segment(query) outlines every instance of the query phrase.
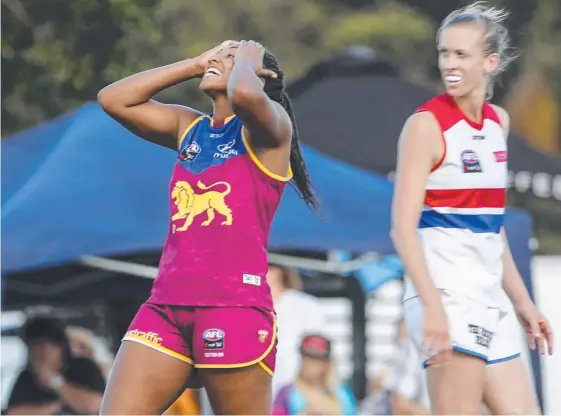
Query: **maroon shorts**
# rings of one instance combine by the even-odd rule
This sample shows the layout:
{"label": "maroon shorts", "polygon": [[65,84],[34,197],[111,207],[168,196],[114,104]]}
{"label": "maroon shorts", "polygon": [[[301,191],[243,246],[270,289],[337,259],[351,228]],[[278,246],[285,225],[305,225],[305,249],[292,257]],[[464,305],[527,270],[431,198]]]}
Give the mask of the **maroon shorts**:
{"label": "maroon shorts", "polygon": [[159,305],[147,301],[140,308],[122,340],[137,342],[200,368],[229,368],[244,367],[257,364],[272,376],[275,368],[276,344],[276,320],[274,312],[248,307],[192,307]]}

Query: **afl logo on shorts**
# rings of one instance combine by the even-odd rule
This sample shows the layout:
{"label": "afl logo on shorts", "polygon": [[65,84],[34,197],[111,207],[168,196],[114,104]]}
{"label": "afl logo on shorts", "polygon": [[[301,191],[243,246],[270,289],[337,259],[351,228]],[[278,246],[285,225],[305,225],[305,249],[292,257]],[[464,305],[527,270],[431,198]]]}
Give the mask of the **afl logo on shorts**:
{"label": "afl logo on shorts", "polygon": [[478,156],[476,152],[472,150],[465,150],[461,153],[461,157],[463,166],[463,173],[475,173],[482,172],[481,165]]}
{"label": "afl logo on shorts", "polygon": [[214,329],[208,329],[203,332],[204,348],[207,349],[220,349],[224,348],[224,340],[225,334],[223,330],[212,328]]}
{"label": "afl logo on shorts", "polygon": [[179,154],[178,159],[182,162],[189,161],[193,161],[198,155],[201,151],[201,150],[200,146],[195,142],[193,142],[188,146]]}

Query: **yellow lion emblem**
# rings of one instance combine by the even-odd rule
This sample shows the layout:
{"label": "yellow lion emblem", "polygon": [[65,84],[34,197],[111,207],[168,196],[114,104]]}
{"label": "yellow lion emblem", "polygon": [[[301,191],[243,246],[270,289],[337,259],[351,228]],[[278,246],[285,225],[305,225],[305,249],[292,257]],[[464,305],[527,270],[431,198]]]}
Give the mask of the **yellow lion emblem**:
{"label": "yellow lion emblem", "polygon": [[172,216],[171,220],[176,221],[181,219],[185,219],[184,224],[177,229],[175,223],[173,226],[173,232],[187,230],[192,223],[195,217],[206,211],[208,218],[200,225],[205,226],[210,225],[215,218],[215,210],[226,218],[221,224],[228,226],[232,224],[233,219],[231,210],[225,202],[225,198],[231,191],[231,186],[225,182],[217,182],[208,186],[199,181],[196,186],[204,191],[218,185],[225,185],[226,189],[224,192],[210,191],[200,194],[195,193],[192,186],[187,181],[177,181],[172,191],[171,195],[178,210],[176,214]]}

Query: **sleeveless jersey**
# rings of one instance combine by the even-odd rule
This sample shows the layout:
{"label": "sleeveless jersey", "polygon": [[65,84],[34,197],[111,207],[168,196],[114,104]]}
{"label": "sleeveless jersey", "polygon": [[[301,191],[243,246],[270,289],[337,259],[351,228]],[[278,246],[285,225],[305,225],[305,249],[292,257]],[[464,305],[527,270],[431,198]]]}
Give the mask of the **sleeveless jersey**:
{"label": "sleeveless jersey", "polygon": [[169,197],[171,213],[168,235],[160,262],[158,275],[153,285],[150,301],[160,304],[194,306],[237,306],[273,309],[270,289],[266,281],[266,273],[268,268],[267,245],[269,230],[286,184],[292,176],[283,177],[270,172],[262,165],[253,152],[243,134],[241,120],[237,117],[232,117],[220,128],[213,127],[211,117],[201,116],[185,130],[169,186]]}
{"label": "sleeveless jersey", "polygon": [[[445,148],[443,156],[428,176],[424,204],[418,230],[429,272],[437,288],[458,291],[490,306],[497,306],[501,297],[503,241],[500,234],[505,212],[507,176],[507,158],[506,141],[499,117],[490,104],[484,103],[481,123],[476,123],[467,119],[449,95],[445,94],[428,101],[416,112],[430,111],[440,126]],[[417,295],[412,284],[408,278],[404,300]]]}

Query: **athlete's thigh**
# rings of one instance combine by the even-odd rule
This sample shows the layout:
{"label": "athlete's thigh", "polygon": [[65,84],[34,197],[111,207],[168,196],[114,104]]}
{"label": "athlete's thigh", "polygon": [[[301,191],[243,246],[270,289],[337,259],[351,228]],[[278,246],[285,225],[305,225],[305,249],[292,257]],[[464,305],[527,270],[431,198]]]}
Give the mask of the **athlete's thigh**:
{"label": "athlete's thigh", "polygon": [[197,308],[196,313],[193,347],[196,368],[200,371],[214,412],[218,414],[270,414],[272,405],[272,375],[275,367],[276,345],[276,328],[275,317],[272,312],[253,308]]}
{"label": "athlete's thigh", "polygon": [[494,414],[500,414],[504,415],[513,414],[541,414],[537,400],[527,368],[521,357],[488,365],[485,371],[484,403],[490,410]]}
{"label": "athlete's thigh", "polygon": [[493,414],[541,414],[528,368],[520,356],[522,345],[522,339],[521,328],[512,309],[501,313],[499,323],[493,339],[485,374],[484,402]]}
{"label": "athlete's thigh", "polygon": [[133,320],[124,338],[111,370],[101,407],[100,414],[162,414],[184,390],[193,370],[190,350],[182,333],[174,324],[170,308],[144,303]]}
{"label": "athlete's thigh", "polygon": [[214,414],[221,415],[264,415],[271,414],[272,408],[272,377],[268,374],[259,365],[255,364],[250,366],[237,368],[207,368],[200,370]]}
{"label": "athlete's thigh", "polygon": [[[441,291],[441,297],[448,320],[452,346],[454,351],[448,363],[440,366],[430,366],[426,368],[428,389],[432,408],[436,414],[456,414],[477,413],[483,396],[485,366],[492,337],[492,332],[496,315],[490,312],[486,306],[478,303],[456,292]],[[423,306],[418,297],[404,302],[404,316],[414,343],[419,348],[422,341],[423,329]]]}
{"label": "athlete's thigh", "polygon": [[427,376],[427,385],[433,414],[478,414],[483,395],[483,385],[485,366],[485,362],[479,358],[463,353],[454,350],[449,360],[446,364],[439,366],[429,366],[426,368]]}

